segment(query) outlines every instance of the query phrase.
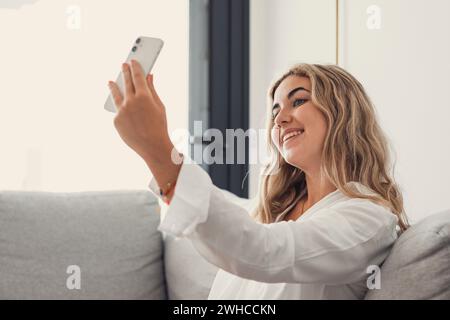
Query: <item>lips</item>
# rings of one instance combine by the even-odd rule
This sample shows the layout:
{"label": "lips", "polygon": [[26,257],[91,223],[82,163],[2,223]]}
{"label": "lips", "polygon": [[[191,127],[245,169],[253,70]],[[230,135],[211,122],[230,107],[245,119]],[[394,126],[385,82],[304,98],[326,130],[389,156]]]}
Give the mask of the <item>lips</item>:
{"label": "lips", "polygon": [[284,132],[281,138],[281,142],[284,143],[289,140],[295,137],[303,134],[304,133],[304,129],[298,128],[300,129],[289,129]]}

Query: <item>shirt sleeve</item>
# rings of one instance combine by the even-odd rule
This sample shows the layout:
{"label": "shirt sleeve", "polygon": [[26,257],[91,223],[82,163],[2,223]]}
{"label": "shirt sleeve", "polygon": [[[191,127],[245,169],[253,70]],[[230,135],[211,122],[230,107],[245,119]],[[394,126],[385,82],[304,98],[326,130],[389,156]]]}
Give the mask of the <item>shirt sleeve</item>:
{"label": "shirt sleeve", "polygon": [[[372,265],[381,265],[397,237],[396,231],[397,217],[387,209],[364,199],[349,199],[330,208],[326,208],[316,211],[310,218],[266,224],[258,223],[250,217],[246,209],[227,198],[220,189],[213,185],[209,175],[196,164],[183,164],[181,168],[171,203],[166,209],[158,229],[178,237],[188,237],[201,255],[211,263],[226,271],[243,278],[269,283],[314,283],[333,284],[352,283],[367,277],[367,268]],[[151,191],[156,184],[153,179],[150,185]]]}
{"label": "shirt sleeve", "polygon": [[191,161],[186,161],[185,155],[179,174],[170,206],[163,202],[159,192],[159,187],[153,176],[149,185],[150,190],[158,197],[158,201],[161,207],[161,221],[158,230],[178,237],[183,237],[192,233],[197,225],[206,221],[209,208],[209,201],[211,188],[206,187],[212,185],[209,175],[199,166]]}

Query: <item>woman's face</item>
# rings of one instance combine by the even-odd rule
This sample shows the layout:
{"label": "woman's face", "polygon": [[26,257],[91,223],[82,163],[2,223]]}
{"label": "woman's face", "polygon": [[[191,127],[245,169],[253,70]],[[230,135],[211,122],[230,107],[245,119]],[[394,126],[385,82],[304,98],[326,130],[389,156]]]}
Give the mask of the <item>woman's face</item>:
{"label": "woman's face", "polygon": [[283,80],[275,92],[272,114],[274,117],[274,125],[271,134],[272,140],[286,162],[306,172],[320,168],[322,150],[327,129],[327,125],[325,117],[311,101],[311,84],[308,78],[292,75]]}

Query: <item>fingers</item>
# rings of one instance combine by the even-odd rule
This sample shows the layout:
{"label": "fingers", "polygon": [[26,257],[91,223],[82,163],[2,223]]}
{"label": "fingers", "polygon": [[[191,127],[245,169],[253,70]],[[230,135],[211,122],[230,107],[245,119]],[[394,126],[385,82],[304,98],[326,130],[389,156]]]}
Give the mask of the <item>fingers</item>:
{"label": "fingers", "polygon": [[131,63],[131,69],[132,77],[134,85],[136,92],[143,92],[147,91],[147,89],[144,72],[140,64],[136,60],[132,60]]}
{"label": "fingers", "polygon": [[125,86],[125,99],[126,97],[130,97],[135,94],[134,93],[135,91],[132,78],[130,67],[127,63],[123,63],[125,64],[122,64],[122,70],[123,78]]}
{"label": "fingers", "polygon": [[117,109],[121,109],[120,108],[122,105],[123,101],[123,97],[118,86],[115,82],[111,81],[109,81],[108,85],[113,99]]}
{"label": "fingers", "polygon": [[150,73],[149,76],[148,74],[146,78],[147,86],[147,88],[148,86],[149,90],[152,85],[152,76]]}
{"label": "fingers", "polygon": [[149,74],[147,77],[147,85],[153,97],[157,100],[159,104],[163,104],[162,103],[154,87],[153,79],[153,74]]}
{"label": "fingers", "polygon": [[123,96],[119,87],[115,82],[111,81],[108,84],[114,101],[118,109],[122,106],[124,101],[127,97],[131,97],[135,95],[135,93],[142,92],[150,92],[151,96],[160,104],[162,103],[154,87],[153,80],[153,75],[149,75],[145,78],[143,70],[139,63],[135,60],[131,60],[131,67],[126,62],[122,66],[122,71],[125,88],[125,93]]}

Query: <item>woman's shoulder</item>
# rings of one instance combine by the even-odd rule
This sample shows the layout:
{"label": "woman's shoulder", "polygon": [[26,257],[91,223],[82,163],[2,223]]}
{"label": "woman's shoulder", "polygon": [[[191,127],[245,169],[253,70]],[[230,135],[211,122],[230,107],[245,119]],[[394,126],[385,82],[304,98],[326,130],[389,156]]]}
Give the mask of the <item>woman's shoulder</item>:
{"label": "woman's shoulder", "polygon": [[[340,191],[341,196],[339,200],[333,203],[330,207],[332,211],[352,217],[356,218],[369,220],[373,222],[378,221],[383,221],[383,224],[390,225],[397,225],[398,221],[398,217],[394,214],[390,208],[375,201],[370,199],[355,197],[351,197],[347,196]],[[373,190],[359,182],[352,181],[346,184],[349,188],[365,195],[377,195]]]}
{"label": "woman's shoulder", "polygon": [[[343,191],[339,190],[339,192],[341,195],[341,201],[335,204],[346,205],[344,204],[351,205],[357,204],[360,205],[366,205],[372,207],[379,208],[383,208],[389,211],[391,210],[389,208],[374,200],[366,198],[359,197],[355,197],[347,196]],[[359,182],[352,181],[346,183],[345,186],[351,191],[367,196],[371,196],[380,197],[377,193],[369,187]]]}
{"label": "woman's shoulder", "polygon": [[375,191],[373,190],[369,187],[365,185],[360,182],[354,181],[350,181],[345,184],[345,186],[354,191],[356,191],[365,195],[376,195]]}

